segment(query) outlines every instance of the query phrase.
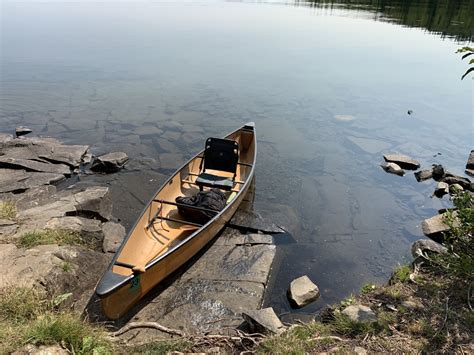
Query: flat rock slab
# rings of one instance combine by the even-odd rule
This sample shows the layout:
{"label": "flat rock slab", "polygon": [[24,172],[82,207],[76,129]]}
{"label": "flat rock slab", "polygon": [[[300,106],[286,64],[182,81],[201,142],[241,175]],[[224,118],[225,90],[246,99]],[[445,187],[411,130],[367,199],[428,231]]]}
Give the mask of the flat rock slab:
{"label": "flat rock slab", "polygon": [[395,163],[404,169],[415,170],[419,168],[421,164],[417,161],[405,155],[397,154],[385,154],[384,157],[385,161]]}
{"label": "flat rock slab", "polygon": [[246,229],[254,231],[260,231],[263,233],[279,233],[284,232],[280,227],[266,219],[262,217],[259,213],[251,211],[238,210],[230,221],[230,225],[236,228],[241,229]]}
{"label": "flat rock slab", "polygon": [[49,173],[32,172],[23,170],[9,169],[0,169],[0,193],[24,191],[37,186],[48,185],[52,183],[58,182],[66,178],[63,174]]}
{"label": "flat rock slab", "polygon": [[[179,328],[191,333],[222,332],[225,327],[235,328],[243,323],[242,312],[259,309],[262,303],[265,289],[276,249],[275,245],[271,244],[272,236],[260,234],[251,234],[245,235],[228,227],[217,239],[209,249],[205,252],[169,286],[156,296],[152,294],[147,296],[138,308],[142,307],[134,316],[131,321],[155,321],[171,328]],[[133,336],[132,342],[139,342],[158,337],[167,337],[154,330],[127,331],[126,340]]]}
{"label": "flat rock slab", "polygon": [[53,164],[25,159],[0,156],[0,167],[7,168],[13,168],[24,169],[38,172],[60,174],[67,175],[71,175],[71,170],[69,166],[62,164]]}
{"label": "flat rock slab", "polygon": [[447,215],[446,213],[443,213],[424,220],[422,223],[422,230],[425,235],[429,237],[441,233],[446,232],[450,229],[448,225],[444,223],[444,221]]}

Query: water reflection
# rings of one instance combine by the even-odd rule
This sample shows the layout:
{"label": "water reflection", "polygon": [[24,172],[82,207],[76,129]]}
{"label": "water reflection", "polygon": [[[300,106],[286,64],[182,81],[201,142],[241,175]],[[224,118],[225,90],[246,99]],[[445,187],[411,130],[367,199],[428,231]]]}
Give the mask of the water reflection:
{"label": "water reflection", "polygon": [[409,27],[424,28],[432,33],[438,34],[443,38],[447,37],[456,39],[458,41],[472,41],[474,38],[474,1],[470,0],[368,0],[306,0],[302,1],[296,0],[297,5],[309,6],[317,8],[333,10],[338,9],[346,9],[350,10],[352,16],[356,16],[362,12],[371,12],[373,20],[390,22]]}

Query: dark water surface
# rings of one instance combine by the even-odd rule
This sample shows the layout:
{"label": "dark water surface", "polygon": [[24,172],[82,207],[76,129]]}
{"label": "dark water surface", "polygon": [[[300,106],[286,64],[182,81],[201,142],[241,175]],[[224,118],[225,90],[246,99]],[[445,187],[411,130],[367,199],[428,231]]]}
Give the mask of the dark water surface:
{"label": "dark water surface", "polygon": [[1,86],[0,131],[10,131],[18,124],[28,125],[39,134],[61,138],[68,143],[92,144],[94,153],[123,150],[132,157],[131,170],[107,178],[121,208],[117,212],[128,228],[164,177],[200,149],[206,136],[221,135],[248,121],[256,121],[259,140],[255,208],[290,230],[298,243],[281,245],[274,269],[273,288],[266,301],[280,312],[290,310],[285,293],[289,281],[306,273],[321,287],[322,299],[301,311],[310,313],[359,289],[365,282],[385,282],[393,267],[409,259],[409,244],[421,236],[420,221],[447,205],[447,200],[431,198],[434,182],[417,183],[412,173],[402,178],[384,173],[379,166],[384,152],[401,152],[419,159],[425,168],[438,162],[461,174],[473,142],[473,80],[459,81],[467,66],[454,51],[472,37],[473,6],[471,1],[350,1],[321,1],[292,3],[203,1],[199,2],[64,2],[3,1],[1,11]]}

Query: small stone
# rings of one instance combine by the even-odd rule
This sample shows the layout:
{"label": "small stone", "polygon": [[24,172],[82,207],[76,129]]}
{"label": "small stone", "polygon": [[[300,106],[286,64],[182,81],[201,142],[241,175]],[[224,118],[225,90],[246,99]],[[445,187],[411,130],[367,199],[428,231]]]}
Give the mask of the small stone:
{"label": "small stone", "polygon": [[467,175],[474,176],[474,169],[466,169],[465,172]]}
{"label": "small stone", "polygon": [[398,164],[389,162],[390,163],[382,163],[381,166],[386,172],[402,176],[406,173],[405,172]]}
{"label": "small stone", "polygon": [[347,307],[341,312],[341,313],[349,317],[352,321],[357,322],[374,321],[378,320],[375,314],[369,307],[361,305],[352,305]]}
{"label": "small stone", "polygon": [[442,165],[438,164],[434,164],[432,170],[432,176],[435,181],[439,181],[444,176],[445,172],[444,168]]}
{"label": "small stone", "polygon": [[446,183],[450,185],[457,184],[461,185],[464,189],[469,189],[470,187],[471,181],[467,178],[448,173],[446,173],[441,180],[441,181]]}
{"label": "small stone", "polygon": [[424,181],[432,178],[433,174],[433,170],[425,169],[427,170],[422,170],[414,173],[415,177],[418,182]]}
{"label": "small stone", "polygon": [[17,137],[19,137],[25,135],[26,135],[32,132],[33,131],[29,128],[24,126],[20,126],[16,128],[15,132]]}
{"label": "small stone", "polygon": [[102,230],[104,235],[103,245],[102,247],[104,252],[115,253],[118,249],[123,241],[126,234],[126,230],[121,224],[113,222],[107,222],[102,226]]}
{"label": "small stone", "polygon": [[455,183],[457,184],[450,185],[449,188],[449,192],[453,195],[455,195],[465,190],[463,188],[460,184]]}
{"label": "small stone", "polygon": [[419,168],[421,164],[417,161],[407,156],[399,154],[386,154],[388,155],[384,155],[384,157],[385,161],[395,163],[401,167],[401,168],[411,170],[415,170]]}
{"label": "small stone", "polygon": [[411,252],[413,257],[416,258],[421,255],[426,255],[427,253],[436,254],[444,254],[447,252],[447,248],[440,244],[432,240],[428,239],[421,239],[414,242],[411,247]]}
{"label": "small stone", "polygon": [[439,182],[436,187],[434,193],[434,195],[438,197],[442,197],[444,195],[449,193],[449,186],[447,183],[443,182]]}
{"label": "small stone", "polygon": [[291,282],[290,287],[288,291],[288,295],[289,299],[295,303],[298,308],[302,307],[316,300],[320,295],[318,287],[305,275],[296,279]]}
{"label": "small stone", "polygon": [[259,310],[250,310],[242,313],[243,317],[248,324],[251,332],[256,333],[271,334],[269,333],[279,334],[283,332],[285,328],[275,313],[272,307]]}
{"label": "small stone", "polygon": [[354,352],[358,355],[365,355],[367,354],[367,350],[362,347],[357,346],[355,347],[354,348]]}
{"label": "small stone", "polygon": [[99,172],[110,173],[115,172],[121,169],[128,161],[128,157],[126,153],[122,152],[114,152],[110,153],[97,157],[94,161],[90,169],[93,171]]}
{"label": "small stone", "polygon": [[466,164],[466,169],[469,169],[474,170],[474,150],[471,150],[470,154],[468,158],[468,160]]}

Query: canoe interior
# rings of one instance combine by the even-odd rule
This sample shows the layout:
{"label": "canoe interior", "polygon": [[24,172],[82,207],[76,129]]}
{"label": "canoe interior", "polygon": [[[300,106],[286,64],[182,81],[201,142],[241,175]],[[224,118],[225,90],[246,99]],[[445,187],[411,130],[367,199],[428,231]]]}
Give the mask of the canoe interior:
{"label": "canoe interior", "polygon": [[[171,221],[158,218],[153,221],[155,215],[162,217],[185,221],[184,217],[180,215],[176,206],[157,202],[151,202],[143,213],[121,249],[114,264],[122,263],[128,267],[113,265],[111,271],[119,275],[128,276],[132,275],[134,270],[143,272],[147,264],[181,243],[189,236],[200,228],[199,226]],[[154,200],[160,200],[175,202],[175,198],[179,196],[194,196],[200,189],[194,183],[200,171],[200,165],[202,158],[202,152],[192,159],[180,170],[156,193]],[[235,181],[242,183],[236,183],[233,190],[226,193],[228,204],[243,186],[243,182],[247,181],[251,174],[255,151],[254,131],[243,128],[225,137],[239,142],[239,163]],[[222,176],[233,176],[230,173],[205,171]],[[133,266],[132,270],[128,265]]]}

